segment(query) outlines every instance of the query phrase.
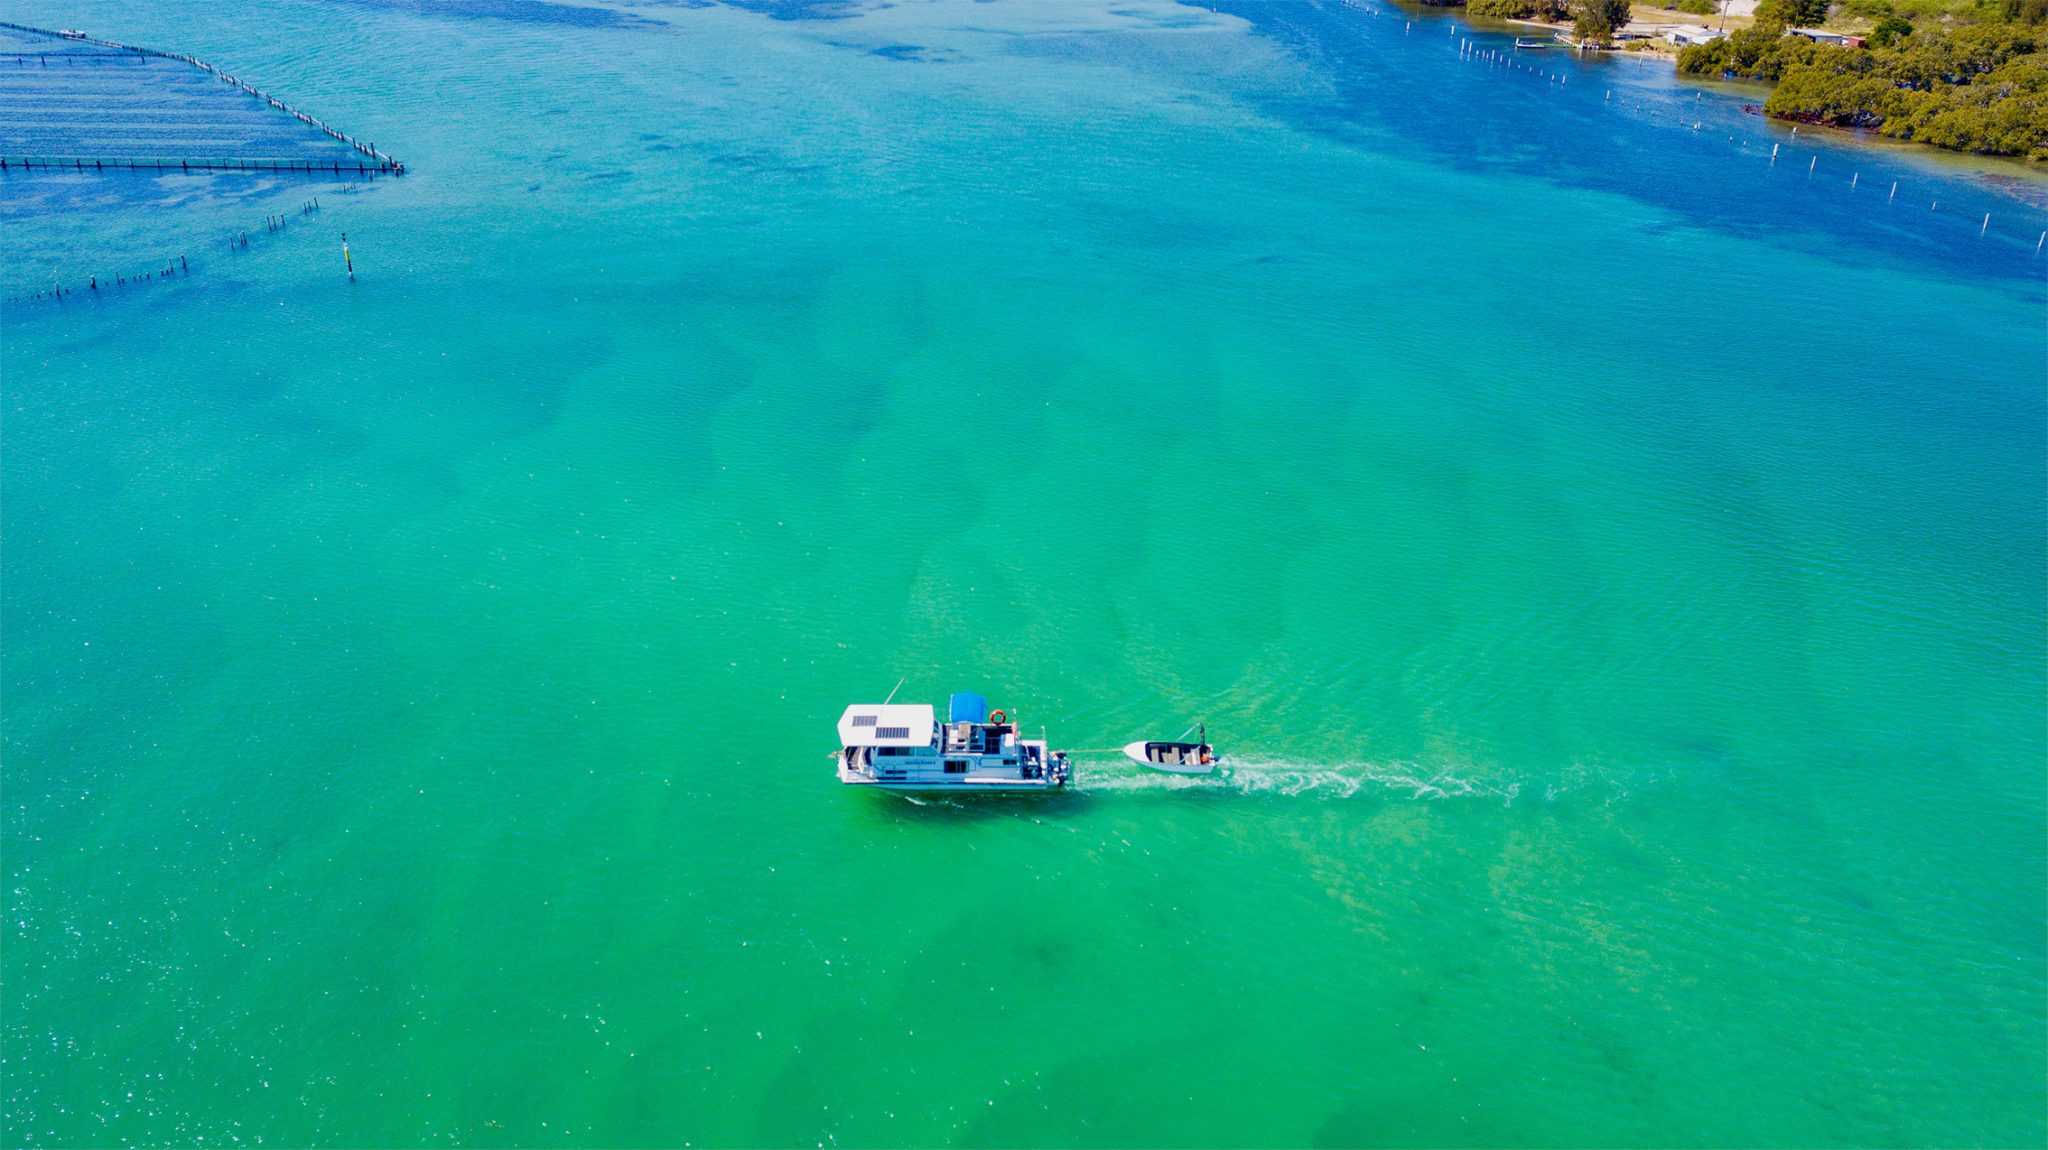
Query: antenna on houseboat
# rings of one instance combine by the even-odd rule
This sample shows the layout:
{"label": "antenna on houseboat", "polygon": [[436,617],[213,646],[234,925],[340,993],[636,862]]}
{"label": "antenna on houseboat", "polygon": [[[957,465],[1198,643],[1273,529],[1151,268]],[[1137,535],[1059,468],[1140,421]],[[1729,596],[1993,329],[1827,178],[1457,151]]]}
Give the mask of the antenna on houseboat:
{"label": "antenna on houseboat", "polygon": [[899,680],[898,684],[890,692],[883,705],[885,706],[892,702],[894,696],[907,681],[907,676]]}

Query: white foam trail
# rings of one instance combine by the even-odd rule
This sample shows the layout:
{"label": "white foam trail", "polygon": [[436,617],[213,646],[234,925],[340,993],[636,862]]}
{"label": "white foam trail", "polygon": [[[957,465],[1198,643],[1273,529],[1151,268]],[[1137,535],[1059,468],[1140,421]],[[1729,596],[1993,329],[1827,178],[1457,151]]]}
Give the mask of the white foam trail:
{"label": "white foam trail", "polygon": [[1568,777],[1541,783],[1532,780],[1467,777],[1447,770],[1406,763],[1316,764],[1277,759],[1225,758],[1217,774],[1190,776],[1105,766],[1079,766],[1074,781],[1082,793],[1166,791],[1186,791],[1326,799],[1389,796],[1426,800],[1478,798],[1510,805],[1527,787],[1547,802],[1573,791],[1604,784],[1611,789],[1610,800],[1627,795],[1626,781],[1579,768],[1567,773]]}

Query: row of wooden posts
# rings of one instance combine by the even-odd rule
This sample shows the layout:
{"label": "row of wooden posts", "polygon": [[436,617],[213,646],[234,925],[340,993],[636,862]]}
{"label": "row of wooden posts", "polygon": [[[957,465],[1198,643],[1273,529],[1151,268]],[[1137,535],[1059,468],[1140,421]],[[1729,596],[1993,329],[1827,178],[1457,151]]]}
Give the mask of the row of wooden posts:
{"label": "row of wooden posts", "polygon": [[104,171],[108,170],[290,172],[374,175],[387,172],[402,173],[403,168],[388,163],[373,165],[360,162],[253,159],[134,159],[66,157],[0,156],[0,172],[20,170]]}
{"label": "row of wooden posts", "polygon": [[[45,301],[61,303],[70,298],[97,298],[129,285],[160,281],[189,276],[193,272],[187,256],[182,253],[173,260],[167,260],[164,267],[132,275],[115,275],[104,278],[91,274],[84,289],[55,282],[47,289],[0,300],[0,305],[19,305]],[[252,242],[247,230],[238,230],[227,237],[227,247],[231,253],[251,250]],[[285,232],[293,223],[287,215],[265,216],[265,230],[272,234]],[[324,208],[317,196],[301,201],[297,215],[302,217],[318,215]],[[354,282],[353,260],[346,233],[341,234],[345,273],[350,281]],[[353,190],[353,185],[346,185],[343,191]]]}
{"label": "row of wooden posts", "polygon": [[[91,297],[98,297],[104,288],[109,290],[132,283],[140,284],[146,281],[166,280],[192,274],[187,257],[182,253],[174,260],[167,260],[164,267],[130,276],[122,275],[111,277],[103,283],[97,275],[90,276],[86,290]],[[46,290],[8,298],[3,302],[10,305],[46,300],[59,302],[76,295],[78,290],[59,283]]]}

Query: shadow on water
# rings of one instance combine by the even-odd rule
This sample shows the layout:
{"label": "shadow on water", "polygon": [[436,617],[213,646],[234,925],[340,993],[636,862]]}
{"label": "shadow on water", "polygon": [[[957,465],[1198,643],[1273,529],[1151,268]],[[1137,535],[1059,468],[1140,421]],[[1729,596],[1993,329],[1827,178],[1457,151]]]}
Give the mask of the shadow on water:
{"label": "shadow on water", "polygon": [[853,798],[867,807],[866,813],[882,824],[967,825],[1002,818],[1071,817],[1085,812],[1091,805],[1088,795],[1071,787],[1063,790],[1020,794],[965,794],[955,795],[905,794],[870,790]]}

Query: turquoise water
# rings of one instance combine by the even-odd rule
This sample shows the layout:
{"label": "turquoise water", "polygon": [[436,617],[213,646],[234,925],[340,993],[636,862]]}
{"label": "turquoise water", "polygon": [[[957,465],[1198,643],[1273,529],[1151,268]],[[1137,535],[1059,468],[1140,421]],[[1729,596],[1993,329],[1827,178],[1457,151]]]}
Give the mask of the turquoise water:
{"label": "turquoise water", "polygon": [[[1652,66],[1538,56],[1516,71],[1460,50],[1510,38],[1396,10],[1003,0],[874,8],[277,2],[237,7],[34,1],[0,16],[195,53],[246,76],[406,160],[412,175],[355,189],[238,178],[0,179],[0,296],[189,254],[192,275],[0,312],[5,868],[4,1135],[13,1145],[2041,1145],[2048,1071],[2044,308],[2038,180],[1776,129]],[[1221,781],[1167,780],[1083,755],[1074,792],[1033,802],[910,802],[841,791],[827,761],[838,711],[902,680],[909,701],[977,688],[1062,746],[1096,749],[1206,721],[1235,768]]]}

